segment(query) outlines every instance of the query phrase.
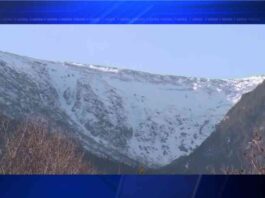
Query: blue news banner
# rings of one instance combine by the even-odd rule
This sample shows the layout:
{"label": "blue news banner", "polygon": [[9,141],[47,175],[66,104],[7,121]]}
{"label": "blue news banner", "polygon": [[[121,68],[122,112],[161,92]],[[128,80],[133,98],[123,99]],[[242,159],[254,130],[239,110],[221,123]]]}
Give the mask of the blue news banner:
{"label": "blue news banner", "polygon": [[[265,24],[265,1],[252,2],[248,1],[241,2],[237,1],[188,1],[184,2],[180,1],[130,1],[0,1],[0,24]],[[261,176],[201,176],[197,175],[153,176],[116,175],[94,176],[83,176],[0,176],[0,198],[18,197],[22,198],[25,197],[29,198],[68,197],[86,198],[91,197],[140,198],[142,197],[151,198],[163,197],[166,198],[170,197],[174,198],[181,197],[199,198],[212,197],[248,197],[252,198],[265,197],[265,179]]]}
{"label": "blue news banner", "polygon": [[136,1],[71,1],[0,1],[0,23],[3,24],[265,24],[265,1]]}

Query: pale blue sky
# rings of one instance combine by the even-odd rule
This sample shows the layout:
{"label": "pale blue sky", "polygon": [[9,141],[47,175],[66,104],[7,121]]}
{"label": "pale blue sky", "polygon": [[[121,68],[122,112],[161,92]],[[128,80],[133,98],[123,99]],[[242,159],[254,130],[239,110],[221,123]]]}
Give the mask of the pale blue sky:
{"label": "pale blue sky", "polygon": [[71,61],[83,63],[114,66],[122,68],[128,68],[155,73],[166,74],[215,78],[224,78],[241,77],[260,74],[265,74],[265,25],[0,25],[0,50],[43,59],[62,61]]}

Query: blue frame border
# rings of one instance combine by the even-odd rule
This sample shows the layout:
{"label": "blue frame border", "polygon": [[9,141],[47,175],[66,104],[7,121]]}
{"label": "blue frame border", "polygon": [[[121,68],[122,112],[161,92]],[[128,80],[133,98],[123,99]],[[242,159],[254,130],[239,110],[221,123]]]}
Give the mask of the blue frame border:
{"label": "blue frame border", "polygon": [[[196,1],[0,1],[0,24],[265,24],[265,1]],[[196,198],[203,197],[265,197],[265,181],[264,176],[182,176],[178,175],[172,176],[115,176],[0,176],[0,198],[19,197],[25,197],[29,198],[34,197],[80,197],[114,197],[118,198],[143,197],[192,197]]]}

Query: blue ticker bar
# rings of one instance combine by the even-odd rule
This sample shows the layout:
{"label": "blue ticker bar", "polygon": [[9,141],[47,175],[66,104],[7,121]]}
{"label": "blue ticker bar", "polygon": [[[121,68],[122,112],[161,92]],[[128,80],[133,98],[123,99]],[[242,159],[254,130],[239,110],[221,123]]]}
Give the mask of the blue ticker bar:
{"label": "blue ticker bar", "polygon": [[265,24],[265,1],[0,1],[0,23],[3,24]]}

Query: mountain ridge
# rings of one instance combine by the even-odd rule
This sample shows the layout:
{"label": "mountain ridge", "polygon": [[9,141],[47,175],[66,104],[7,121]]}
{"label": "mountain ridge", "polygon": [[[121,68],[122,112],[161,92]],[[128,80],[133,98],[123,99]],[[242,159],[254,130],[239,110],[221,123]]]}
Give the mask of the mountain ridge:
{"label": "mountain ridge", "polygon": [[84,66],[79,64],[48,61],[25,57],[8,53],[0,52],[0,107],[3,113],[15,117],[22,117],[26,115],[35,114],[45,115],[67,127],[80,139],[86,149],[100,156],[114,159],[130,165],[157,168],[168,164],[181,156],[190,154],[195,149],[214,131],[215,127],[224,117],[227,112],[240,98],[243,94],[252,90],[265,79],[265,76],[254,77],[232,80],[214,80],[202,78],[195,78],[176,76],[168,76],[128,70],[120,70],[116,68],[86,65]]}
{"label": "mountain ridge", "polygon": [[[133,69],[129,69],[120,67],[112,66],[108,66],[96,64],[90,64],[72,61],[62,61],[50,60],[43,58],[35,58],[30,56],[24,55],[19,55],[15,53],[0,50],[0,54],[5,54],[33,60],[38,61],[50,63],[64,64],[68,64],[73,66],[86,68],[88,69],[92,69],[94,68],[96,70],[102,68],[106,68],[105,72],[107,72],[109,68],[110,73],[112,69],[121,72],[127,72],[125,71],[131,72],[142,73],[147,75],[156,76],[160,76],[178,78],[182,78],[204,80],[217,80],[226,81],[241,80],[255,78],[265,78],[265,74],[261,74],[253,75],[238,77],[223,78],[211,77],[213,78],[207,77],[202,77],[204,76],[199,77],[182,75],[169,74],[165,74],[153,73],[148,71],[144,71]],[[103,70],[101,70],[101,71],[105,71]]]}

